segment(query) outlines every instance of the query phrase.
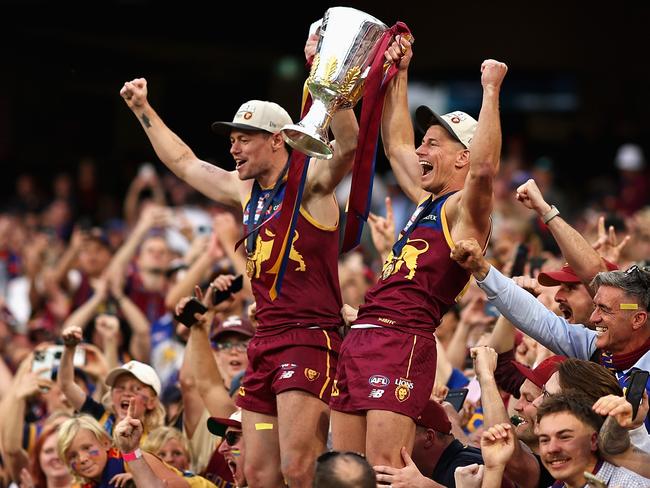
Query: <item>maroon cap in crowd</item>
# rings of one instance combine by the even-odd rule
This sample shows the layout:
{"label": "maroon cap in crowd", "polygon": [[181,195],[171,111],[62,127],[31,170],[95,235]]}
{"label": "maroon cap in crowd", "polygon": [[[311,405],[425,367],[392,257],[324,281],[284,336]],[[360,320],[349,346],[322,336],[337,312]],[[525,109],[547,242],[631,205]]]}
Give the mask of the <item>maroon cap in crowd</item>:
{"label": "maroon cap in crowd", "polygon": [[441,404],[433,400],[429,400],[422,413],[416,418],[416,425],[435,430],[444,434],[449,434],[451,431],[451,424],[445,411]]}
{"label": "maroon cap in crowd", "polygon": [[540,388],[543,388],[546,383],[549,379],[557,370],[558,364],[567,359],[565,356],[555,355],[547,358],[533,369],[530,368],[514,360],[512,362],[521,374],[522,374],[528,379]]}
{"label": "maroon cap in crowd", "polygon": [[[537,278],[540,285],[545,286],[556,286],[565,283],[581,283],[581,281],[572,267],[567,262],[560,270],[545,272],[541,272]],[[618,266],[615,264],[603,259],[606,265],[608,271],[618,270]]]}
{"label": "maroon cap in crowd", "polygon": [[228,333],[237,333],[249,337],[253,337],[255,333],[255,329],[250,321],[240,316],[233,315],[226,318],[216,327],[211,337],[212,342],[218,342],[222,336]]}

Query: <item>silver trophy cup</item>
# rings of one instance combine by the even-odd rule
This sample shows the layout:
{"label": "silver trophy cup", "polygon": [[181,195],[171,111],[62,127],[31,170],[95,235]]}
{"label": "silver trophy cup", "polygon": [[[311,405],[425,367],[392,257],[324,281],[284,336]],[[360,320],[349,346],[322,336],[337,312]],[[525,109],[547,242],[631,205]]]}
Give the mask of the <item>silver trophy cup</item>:
{"label": "silver trophy cup", "polygon": [[312,98],[312,104],[308,112],[302,120],[296,124],[286,125],[282,128],[284,139],[290,146],[307,155],[321,159],[332,159],[333,150],[329,142],[329,125],[333,116],[338,110],[352,108],[362,96],[364,85],[380,40],[388,27],[377,19],[361,11],[346,7],[335,7],[327,10],[323,18],[316,54],[313,59],[311,71],[306,83]]}

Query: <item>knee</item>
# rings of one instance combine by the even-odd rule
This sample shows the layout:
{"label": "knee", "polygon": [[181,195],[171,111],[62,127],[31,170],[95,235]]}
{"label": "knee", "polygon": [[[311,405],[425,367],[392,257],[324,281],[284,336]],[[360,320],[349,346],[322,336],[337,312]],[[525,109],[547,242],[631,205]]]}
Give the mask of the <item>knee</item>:
{"label": "knee", "polygon": [[289,486],[311,486],[313,478],[315,462],[315,458],[314,456],[297,453],[282,454],[281,470],[283,477]]}
{"label": "knee", "polygon": [[247,463],[245,462],[244,473],[248,487],[253,488],[263,488],[269,486],[273,486],[269,483],[273,478],[269,472],[267,472],[269,467],[265,467]]}

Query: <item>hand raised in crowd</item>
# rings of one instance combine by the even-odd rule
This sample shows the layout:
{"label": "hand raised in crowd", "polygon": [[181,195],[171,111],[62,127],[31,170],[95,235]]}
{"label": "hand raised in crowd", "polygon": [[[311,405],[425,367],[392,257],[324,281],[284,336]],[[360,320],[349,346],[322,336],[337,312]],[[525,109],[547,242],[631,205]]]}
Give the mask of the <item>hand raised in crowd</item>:
{"label": "hand raised in crowd", "polygon": [[138,418],[136,412],[136,398],[132,398],[129,403],[126,417],[119,422],[115,427],[113,436],[117,447],[121,452],[126,453],[134,451],[135,449],[139,447],[140,439],[143,433],[143,427],[142,423]]}
{"label": "hand raised in crowd", "polygon": [[382,483],[377,486],[383,486],[388,485],[392,488],[412,488],[425,487],[429,486],[430,480],[420,472],[408,453],[405,447],[401,447],[400,452],[405,467],[401,468],[395,468],[388,466],[373,466],[376,473],[377,481]]}
{"label": "hand raised in crowd", "polygon": [[457,488],[481,488],[484,470],[484,465],[480,465],[475,463],[465,466],[457,467],[454,473],[454,478]]}
{"label": "hand raised in crowd", "polygon": [[389,46],[384,55],[386,60],[391,63],[395,63],[398,67],[400,71],[407,70],[413,55],[412,44],[406,37],[397,34],[394,41]]}
{"label": "hand raised in crowd", "polygon": [[120,95],[131,109],[144,107],[147,103],[147,81],[143,78],[137,78],[127,82],[126,81],[120,91]]}
{"label": "hand raised in crowd", "polygon": [[483,280],[489,271],[490,265],[485,258],[481,248],[476,239],[472,238],[458,241],[452,250],[450,256],[452,260],[456,261],[459,265],[473,274],[476,279]]}
{"label": "hand raised in crowd", "polygon": [[81,328],[73,325],[66,328],[62,333],[62,339],[65,347],[74,349],[83,339],[83,333]]}
{"label": "hand raised in crowd", "polygon": [[481,67],[481,83],[484,88],[500,88],[508,69],[506,64],[492,59],[483,60]]}
{"label": "hand raised in crowd", "polygon": [[496,317],[489,316],[485,312],[485,308],[486,300],[484,294],[474,294],[462,310],[460,316],[460,321],[471,327],[476,327],[487,326],[496,321]]}
{"label": "hand raised in crowd", "polygon": [[644,391],[642,399],[637,412],[636,418],[632,420],[633,407],[624,396],[609,395],[599,398],[592,407],[593,411],[598,414],[604,416],[614,417],[619,425],[624,428],[630,430],[640,427],[644,422],[648,414],[649,408],[647,391]]}
{"label": "hand raised in crowd", "polygon": [[539,188],[533,179],[529,179],[517,188],[516,193],[516,199],[520,202],[527,208],[534,210],[538,215],[543,215],[549,211],[551,207],[545,200]]}
{"label": "hand raised in crowd", "polygon": [[[217,292],[224,292],[228,291],[236,277],[232,275],[223,274],[218,276],[209,285],[207,292],[208,295]],[[212,302],[212,297],[210,296],[205,297],[204,303],[208,308],[213,307],[216,312],[220,312],[228,309],[232,304],[235,298],[236,292],[215,306]]]}
{"label": "hand raised in crowd", "polygon": [[137,226],[145,229],[149,229],[159,227],[161,228],[170,226],[173,221],[173,211],[169,208],[154,204],[147,204],[142,212],[138,221]]}
{"label": "hand raised in crowd", "polygon": [[508,462],[514,453],[515,447],[515,440],[512,424],[502,423],[493,426],[485,430],[482,435],[480,444],[482,456],[485,464],[486,469],[503,468]]}
{"label": "hand raised in crowd", "polygon": [[605,216],[600,216],[598,220],[598,240],[592,244],[594,250],[598,251],[601,256],[612,263],[618,263],[622,252],[629,242],[631,238],[631,235],[626,235],[624,239],[619,243],[614,226],[610,225],[606,232],[605,225]]}
{"label": "hand raised in crowd", "polygon": [[392,203],[390,197],[386,197],[385,201],[386,209],[386,217],[379,216],[371,212],[368,217],[368,222],[370,229],[373,244],[384,261],[391,251],[395,240],[395,224]]}
{"label": "hand raised in crowd", "polygon": [[478,378],[482,380],[494,378],[494,371],[496,370],[498,355],[496,351],[493,348],[485,346],[475,347],[470,349],[470,354],[474,363],[474,370]]}
{"label": "hand raised in crowd", "polygon": [[119,319],[116,316],[108,314],[99,314],[95,320],[95,324],[96,330],[102,337],[106,341],[117,340],[117,335],[120,329]]}
{"label": "hand raised in crowd", "polygon": [[229,212],[223,212],[214,216],[213,223],[214,233],[222,248],[234,248],[235,245],[241,237],[242,227],[233,214]]}
{"label": "hand raised in crowd", "polygon": [[543,289],[536,279],[529,276],[518,276],[511,279],[520,287],[532,294],[533,296],[538,297],[543,291]]}
{"label": "hand raised in crowd", "polygon": [[[41,377],[41,374],[49,371],[49,368],[44,367],[35,371],[27,370],[19,377],[19,381],[15,382],[15,388],[14,393],[16,398],[23,399],[27,399],[35,396],[42,392],[50,389],[54,383],[50,378]],[[31,354],[28,358],[29,363],[32,364]]]}

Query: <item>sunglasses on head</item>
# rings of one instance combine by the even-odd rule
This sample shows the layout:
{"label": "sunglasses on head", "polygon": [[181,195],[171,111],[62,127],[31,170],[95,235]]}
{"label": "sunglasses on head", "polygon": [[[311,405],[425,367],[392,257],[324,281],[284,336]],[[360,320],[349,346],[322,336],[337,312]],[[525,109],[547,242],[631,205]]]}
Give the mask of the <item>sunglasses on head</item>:
{"label": "sunglasses on head", "polygon": [[231,431],[233,430],[226,432],[224,435],[224,440],[228,446],[233,446],[237,444],[241,438],[242,436],[242,432],[240,431]]}

